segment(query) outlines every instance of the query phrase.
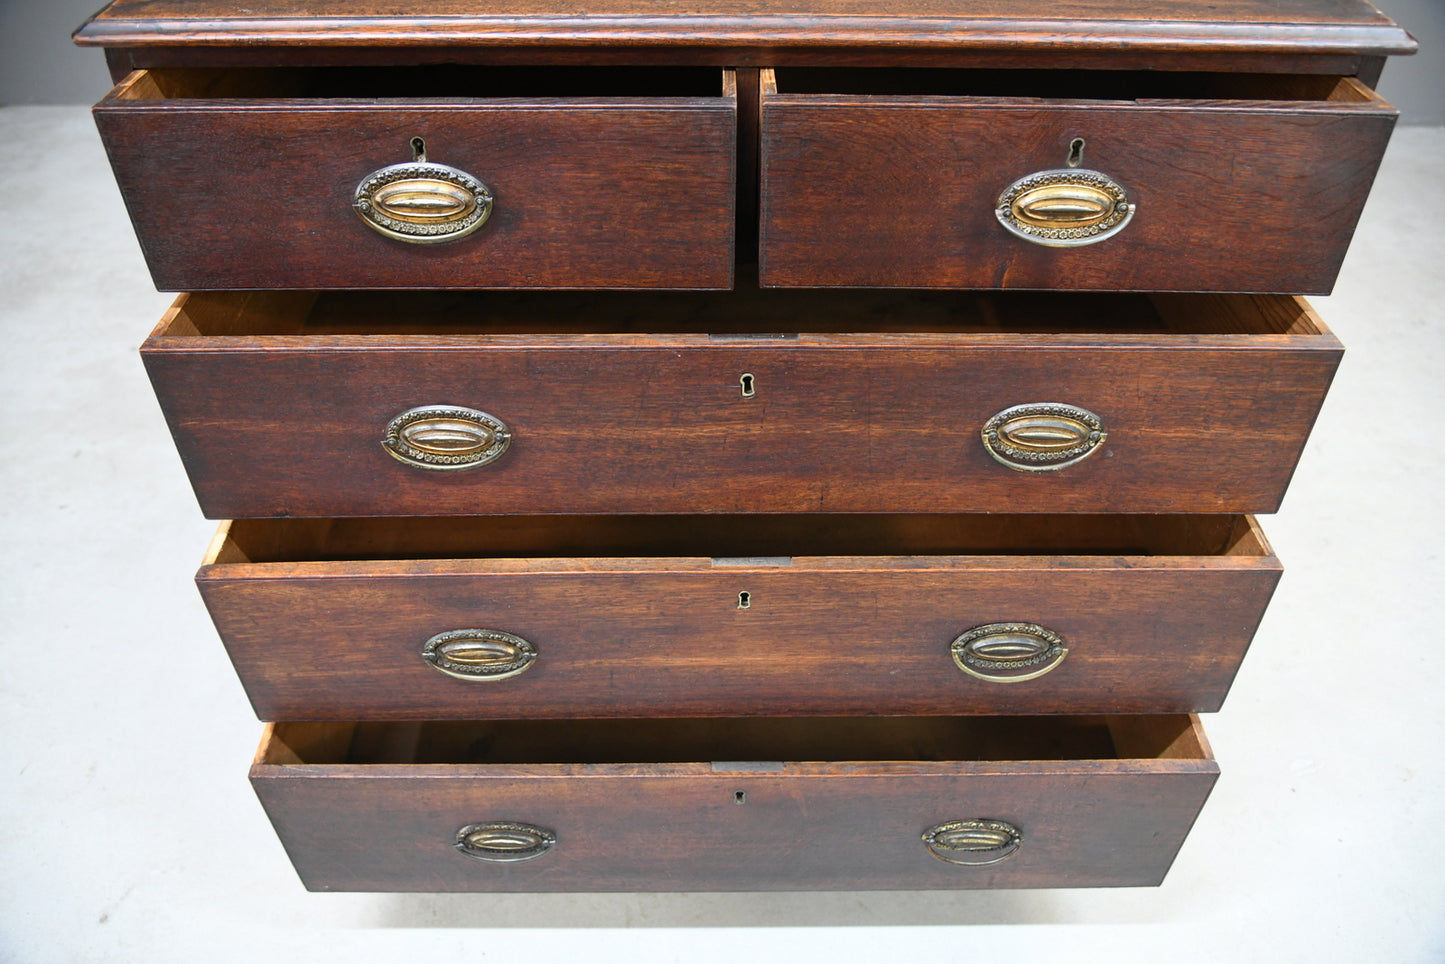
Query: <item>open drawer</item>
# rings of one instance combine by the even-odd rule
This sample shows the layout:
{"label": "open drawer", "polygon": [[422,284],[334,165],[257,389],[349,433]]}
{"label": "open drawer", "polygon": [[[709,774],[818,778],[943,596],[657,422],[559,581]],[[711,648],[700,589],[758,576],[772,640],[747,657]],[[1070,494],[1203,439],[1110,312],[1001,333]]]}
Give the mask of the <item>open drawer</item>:
{"label": "open drawer", "polygon": [[744,288],[726,293],[205,293],[181,297],[141,351],[203,511],[209,517],[728,512],[1271,512],[1278,507],[1340,358],[1340,344],[1303,300],[1276,296],[1062,295],[1034,293],[790,291]]}
{"label": "open drawer", "polygon": [[1114,71],[783,69],[762,72],[760,280],[769,286],[870,286],[1329,293],[1397,117],[1396,111],[1355,78]]}
{"label": "open drawer", "polygon": [[448,519],[241,520],[222,525],[196,581],[258,716],[264,719],[338,720],[871,714],[1126,713],[1218,710],[1280,577],[1280,564],[1252,518],[1225,516],[809,516],[483,517]]}
{"label": "open drawer", "polygon": [[269,726],[250,778],[303,882],[311,890],[426,891],[625,891],[840,890],[1133,886],[1160,884],[1213,785],[1218,772],[1197,719],[1186,716],[1096,718],[929,718],[600,721],[428,724],[278,724]]}
{"label": "open drawer", "polygon": [[732,284],[737,99],[733,72],[706,68],[419,68],[163,69],[133,72],[95,108],[95,117],[156,284],[161,290],[291,288],[728,288]]}

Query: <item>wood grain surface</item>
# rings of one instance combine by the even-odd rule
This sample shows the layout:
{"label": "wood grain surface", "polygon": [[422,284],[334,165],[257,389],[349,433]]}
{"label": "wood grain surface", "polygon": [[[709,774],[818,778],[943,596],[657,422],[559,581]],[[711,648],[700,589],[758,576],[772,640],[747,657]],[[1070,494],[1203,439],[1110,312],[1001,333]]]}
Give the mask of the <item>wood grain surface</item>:
{"label": "wood grain surface", "polygon": [[[196,576],[202,595],[259,718],[340,720],[846,714],[1140,713],[1218,710],[1281,574],[1279,562],[1241,519],[1231,540],[1162,538],[1179,520],[1119,522],[1113,541],[1095,531],[1085,549],[1081,526],[1066,518],[1003,519],[988,528],[996,549],[949,519],[917,520],[844,516],[799,533],[772,519],[716,517],[695,535],[673,542],[660,535],[676,525],[668,516],[621,520],[643,534],[591,541],[582,534],[594,525],[616,533],[620,521],[559,518],[534,528],[588,550],[590,557],[515,558],[534,548],[508,544],[488,531],[514,520],[457,520],[451,527],[473,533],[471,543],[424,541],[427,528],[412,538],[381,534],[383,523],[326,524],[326,537],[310,522],[233,522],[234,535]],[[1061,635],[1070,650],[1058,666],[1038,679],[1011,683],[988,682],[961,672],[949,653],[954,638],[978,625],[1033,622]],[[459,629],[491,629],[521,636],[539,653],[526,672],[505,680],[459,680],[433,669],[420,655],[431,636]],[[931,529],[933,542],[899,544],[892,534]],[[352,540],[369,532],[374,548],[358,560]],[[1147,556],[1135,529],[1159,529]],[[669,552],[668,557],[630,557],[637,552]],[[829,548],[858,554],[815,557]]]}
{"label": "wood grain surface", "polygon": [[[266,83],[242,81],[229,96],[136,94],[150,78],[139,73],[95,108],[95,117],[156,285],[163,290],[242,288],[611,288],[727,288],[732,284],[736,96],[724,96],[722,71],[714,71],[711,97],[589,97],[487,98],[488,82],[460,90],[444,82],[431,94],[376,100],[357,90],[331,97],[296,100],[290,84],[281,84],[273,98],[243,96]],[[411,140],[424,138],[429,160],[461,169],[486,183],[496,198],[491,219],[468,238],[444,244],[411,244],[384,237],[363,223],[351,207],[357,183],[376,170],[412,159]]]}
{"label": "wood grain surface", "polygon": [[114,46],[274,45],[359,46],[552,44],[578,46],[621,45],[629,47],[788,46],[943,47],[1061,50],[1096,49],[1127,54],[1135,49],[1228,51],[1399,53],[1414,51],[1414,40],[1365,0],[1175,0],[1166,9],[1119,0],[908,0],[882,8],[868,0],[604,0],[574,14],[544,0],[517,0],[481,5],[472,0],[451,0],[406,8],[376,0],[274,0],[238,7],[215,0],[118,0],[77,31],[77,43]]}
{"label": "wood grain surface", "polygon": [[870,35],[862,27],[855,31],[857,45],[751,46],[736,44],[643,46],[635,44],[605,46],[520,44],[513,46],[430,46],[420,43],[397,46],[246,45],[242,46],[116,46],[104,48],[111,79],[118,84],[133,70],[150,68],[427,66],[441,64],[496,65],[703,65],[732,68],[792,66],[1123,70],[1234,71],[1369,77],[1372,86],[1385,56],[1372,57],[1344,50],[1327,53],[1274,52],[1257,49],[1215,50],[1207,47],[1114,49],[1086,46],[1078,48],[1012,47],[870,45]]}
{"label": "wood grain surface", "polygon": [[[934,757],[893,755],[876,762],[782,762],[768,772],[723,762],[618,764],[372,764],[330,758],[311,763],[282,746],[288,730],[269,737],[251,773],[252,782],[305,885],[312,890],[452,891],[655,891],[939,889],[1151,885],[1161,882],[1218,774],[1186,718],[1150,718],[1155,727],[1181,731],[1180,741],[1140,759],[1093,752],[1087,758],[979,759],[977,753],[941,746]],[[960,867],[929,855],[920,834],[943,821],[976,818],[1008,820],[1023,833],[1022,846],[1012,858],[991,867]],[[459,827],[492,820],[523,821],[553,830],[558,840],[552,852],[526,863],[491,864],[464,857],[452,847]],[[300,733],[301,740],[345,749],[350,733]],[[697,748],[698,753],[733,751],[722,737]],[[1063,721],[1060,730],[1088,725],[1086,721]]]}
{"label": "wood grain surface", "polygon": [[[278,319],[229,295],[187,298],[142,353],[202,507],[208,517],[640,512],[1201,512],[1272,511],[1279,503],[1339,359],[1339,346],[1302,302],[1289,299],[1178,301],[1057,299],[757,291],[671,299],[522,296],[442,302],[436,313],[410,310],[408,296],[382,301],[352,325],[317,300],[309,316],[290,308]],[[1061,471],[1021,473],[993,461],[978,436],[985,420],[1012,405],[1064,401],[1102,417],[1110,436],[1099,452]],[[420,470],[391,458],[380,443],[390,419],[423,405],[459,405],[491,413],[513,430],[511,448],[495,463],[452,473]],[[195,333],[193,318],[212,308],[225,318],[217,334]],[[250,331],[306,331],[305,319],[331,320],[314,334],[244,334]],[[742,397],[741,375],[753,374],[754,397]]]}
{"label": "wood grain surface", "polygon": [[[102,47],[119,86],[95,115],[156,284],[165,290],[266,289],[181,296],[142,354],[204,513],[228,517],[196,580],[255,709],[269,725],[250,779],[305,885],[312,890],[464,892],[946,889],[1149,885],[1161,882],[1219,774],[1197,717],[1137,715],[1219,708],[1281,572],[1250,512],[1277,508],[1341,355],[1339,344],[1301,299],[1159,291],[1328,292],[1395,118],[1369,89],[1386,55],[1413,53],[1411,37],[1364,0],[900,0],[602,0],[581,10],[538,1],[118,0],[76,32],[78,44]],[[1060,253],[1010,239],[992,219],[998,192],[1018,176],[1061,165],[1071,138],[1087,140],[1087,164],[1125,182],[1140,210],[1125,234],[1102,245]],[[464,243],[424,248],[382,239],[350,211],[354,186],[373,170],[407,160],[418,136],[433,160],[470,171],[498,196],[492,221]],[[1109,434],[1102,450],[1061,472],[1017,473],[991,460],[978,439],[985,418],[1026,401],[1076,404],[1100,415]],[[422,472],[391,459],[378,443],[394,415],[431,403],[481,408],[504,420],[516,438],[497,464],[465,472]],[[1046,676],[1005,686],[964,675],[948,646],[966,628],[1002,621],[1036,622],[1063,636],[1070,653]],[[432,634],[495,628],[530,640],[538,660],[516,678],[482,684],[442,676],[419,656]],[[1006,820],[1023,831],[1020,852],[993,867],[957,867],[930,856],[919,837],[931,826],[955,819]],[[486,821],[526,821],[556,832],[555,851],[528,863],[478,863],[454,849],[459,827]],[[864,292],[846,286],[1155,291],[1155,296]],[[441,292],[468,288],[648,288],[648,292]],[[761,68],[848,66],[838,79]]]}
{"label": "wood grain surface", "polygon": [[[839,94],[815,93],[807,72],[777,71],[777,92],[769,93],[770,70],[763,73],[760,274],[763,285],[949,287],[1329,293],[1393,127],[1396,111],[1353,81],[1296,102],[1269,80],[1249,100],[1247,84],[1211,97],[1211,85],[1201,85],[1199,100],[1154,99],[1145,77],[1133,93],[1104,77],[1106,91],[1087,101],[1089,77],[1067,77],[1054,88],[1017,80],[1002,83],[998,97],[968,96],[969,80],[953,72],[940,79],[946,94],[928,94],[930,80],[883,71],[873,79],[835,76]],[[1123,184],[1137,214],[1115,237],[1076,248],[1047,247],[1010,235],[994,217],[1001,191],[1026,174],[1063,168],[1073,139],[1086,141],[1083,165]],[[807,92],[790,92],[793,76]]]}

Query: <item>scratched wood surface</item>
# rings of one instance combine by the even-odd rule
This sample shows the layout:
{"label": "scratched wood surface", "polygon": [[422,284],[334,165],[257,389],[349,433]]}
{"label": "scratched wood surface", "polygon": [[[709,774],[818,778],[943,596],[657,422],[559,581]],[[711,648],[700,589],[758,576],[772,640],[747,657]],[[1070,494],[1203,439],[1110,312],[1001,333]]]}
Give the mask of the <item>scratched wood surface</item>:
{"label": "scratched wood surface", "polygon": [[[828,74],[839,93],[821,93],[807,72],[779,71],[776,92],[768,91],[772,71],[763,71],[760,273],[764,285],[824,286],[981,287],[1086,290],[1260,291],[1327,294],[1333,285],[1394,124],[1395,110],[1353,81],[1291,91],[1266,78],[1252,94],[1248,83],[1217,92],[1213,82],[1167,86],[1151,94],[1147,77],[1132,87],[1106,75],[1090,101],[1089,77],[1040,83],[985,75],[976,85],[997,85],[999,96],[972,96],[967,78],[883,72],[874,78]],[[1073,249],[1044,246],[1009,234],[994,216],[1002,191],[1025,175],[1064,168],[1074,140],[1085,141],[1081,168],[1099,171],[1123,186],[1137,209],[1132,221],[1113,237]]]}

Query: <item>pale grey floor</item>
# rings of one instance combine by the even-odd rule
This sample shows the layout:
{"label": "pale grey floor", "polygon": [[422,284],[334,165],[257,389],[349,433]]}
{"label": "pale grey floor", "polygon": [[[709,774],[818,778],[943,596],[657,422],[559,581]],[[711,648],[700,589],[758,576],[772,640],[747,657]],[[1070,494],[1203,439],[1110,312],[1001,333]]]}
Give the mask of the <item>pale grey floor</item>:
{"label": "pale grey floor", "polygon": [[297,882],[244,778],[260,731],[189,581],[213,526],[200,518],[134,350],[171,299],[153,292],[85,110],[73,108],[0,109],[0,416],[0,867],[0,958],[16,961],[242,961],[270,951],[278,960],[789,961],[964,961],[978,959],[1105,961],[1445,961],[1445,618],[1441,555],[1445,346],[1445,254],[1439,210],[1445,129],[1400,129],[1334,297],[1317,303],[1350,349],[1282,513],[1265,524],[1288,571],[1224,711],[1206,720],[1224,775],[1164,887],[1154,890],[933,894],[714,895],[487,897],[306,894]]}

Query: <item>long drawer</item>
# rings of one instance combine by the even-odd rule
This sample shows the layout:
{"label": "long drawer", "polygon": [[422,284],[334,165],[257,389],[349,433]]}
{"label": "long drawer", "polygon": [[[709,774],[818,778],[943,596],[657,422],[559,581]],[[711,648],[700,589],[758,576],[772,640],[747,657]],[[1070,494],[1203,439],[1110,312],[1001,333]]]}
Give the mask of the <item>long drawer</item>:
{"label": "long drawer", "polygon": [[581,717],[1180,712],[1219,709],[1279,578],[1280,565],[1253,520],[1239,516],[825,516],[473,517],[461,519],[245,520],[224,524],[196,580],[258,717],[274,720],[394,720]]}
{"label": "long drawer", "polygon": [[141,349],[203,512],[209,517],[720,512],[1268,512],[1277,509],[1341,355],[1340,345],[1305,302],[1287,297],[778,291],[753,288],[717,294],[537,293],[211,293],[183,296]]}
{"label": "long drawer", "polygon": [[277,724],[269,727],[251,772],[251,780],[305,886],[313,890],[434,891],[664,891],[928,889],[1155,885],[1163,879],[1219,772],[1196,718],[1167,716],[1096,718],[580,721],[441,724]]}
{"label": "long drawer", "polygon": [[1396,120],[1396,111],[1354,78],[1107,71],[779,70],[762,72],[760,274],[765,285],[1329,293]]}
{"label": "long drawer", "polygon": [[733,72],[713,69],[434,68],[135,71],[95,108],[95,117],[156,285],[162,290],[285,288],[726,288],[732,285],[737,98]]}

